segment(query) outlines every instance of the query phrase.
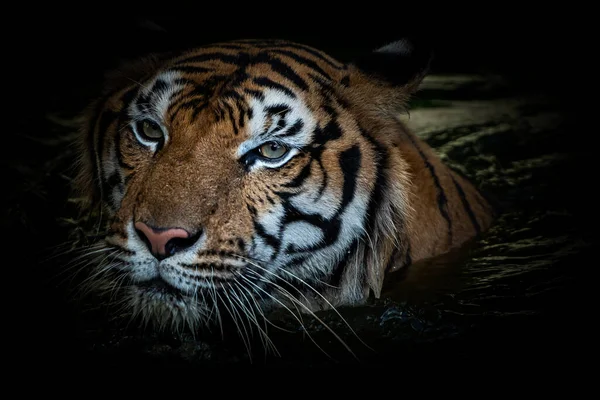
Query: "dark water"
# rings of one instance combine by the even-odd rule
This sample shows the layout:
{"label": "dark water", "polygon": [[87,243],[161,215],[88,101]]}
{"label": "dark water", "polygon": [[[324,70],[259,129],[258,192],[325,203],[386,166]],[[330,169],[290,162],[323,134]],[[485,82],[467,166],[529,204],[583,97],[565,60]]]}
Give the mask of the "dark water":
{"label": "dark water", "polygon": [[101,309],[83,314],[54,278],[63,261],[47,260],[48,255],[67,238],[72,226],[68,220],[72,207],[67,189],[72,165],[72,149],[59,138],[71,130],[69,124],[81,98],[95,85],[85,81],[65,87],[64,92],[48,94],[49,103],[37,106],[44,112],[19,116],[10,147],[2,148],[1,167],[6,170],[1,223],[9,238],[6,247],[15,260],[6,262],[8,305],[5,310],[8,330],[20,361],[32,365],[50,365],[58,358],[78,369],[105,365],[115,368],[171,367],[318,366],[368,366],[432,364],[444,368],[463,360],[475,365],[508,362],[524,365],[554,365],[586,355],[591,350],[589,339],[594,317],[591,284],[595,262],[597,217],[592,211],[596,202],[591,190],[596,160],[593,144],[582,139],[571,101],[549,91],[526,90],[520,82],[506,83],[502,76],[433,76],[414,100],[408,123],[454,167],[472,179],[493,200],[500,213],[491,229],[463,248],[389,276],[382,297],[360,307],[339,309],[345,321],[332,311],[316,314],[357,355],[355,359],[322,323],[304,315],[304,328],[285,312],[273,316],[279,325],[289,332],[269,328],[270,336],[282,356],[265,355],[258,336],[252,340],[252,360],[235,334],[228,334],[223,341],[218,333],[179,337],[143,333],[107,322],[111,318]]}

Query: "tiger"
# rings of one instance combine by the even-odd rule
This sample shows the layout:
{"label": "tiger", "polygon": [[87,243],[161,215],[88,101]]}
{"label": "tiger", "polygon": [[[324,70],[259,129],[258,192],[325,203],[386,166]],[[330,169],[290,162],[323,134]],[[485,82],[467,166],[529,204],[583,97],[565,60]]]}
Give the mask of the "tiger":
{"label": "tiger", "polygon": [[151,54],[126,63],[105,76],[102,91],[85,110],[77,139],[75,191],[81,199],[81,213],[100,209],[98,222],[104,229],[89,248],[106,257],[93,265],[91,287],[108,292],[135,316],[162,327],[201,327],[215,322],[216,308],[225,307],[231,315],[249,315],[293,307],[308,312],[356,306],[380,297],[385,278],[416,263],[451,251],[487,230],[495,217],[491,204],[468,178],[450,168],[428,144],[408,129],[401,117],[409,111],[409,104],[430,69],[433,51],[404,38],[343,62],[314,47],[283,39],[243,39],[204,45],[170,53]]}

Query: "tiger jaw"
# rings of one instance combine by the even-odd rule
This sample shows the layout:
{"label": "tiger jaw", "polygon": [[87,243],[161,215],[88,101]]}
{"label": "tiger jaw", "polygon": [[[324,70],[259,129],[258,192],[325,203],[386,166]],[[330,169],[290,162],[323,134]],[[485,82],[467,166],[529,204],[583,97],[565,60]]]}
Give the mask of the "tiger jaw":
{"label": "tiger jaw", "polygon": [[[318,281],[327,277],[339,262],[340,254],[347,253],[360,228],[355,221],[341,224],[339,241],[322,255],[318,252],[298,263],[298,259],[282,253],[269,261],[259,261],[257,253],[243,254],[232,251],[206,249],[207,234],[203,234],[193,246],[160,260],[153,255],[136,233],[132,221],[126,227],[127,238],[112,236],[105,239],[109,247],[120,248],[122,254],[111,267],[130,283],[121,285],[133,316],[141,316],[142,320],[160,325],[171,323],[177,325],[186,325],[193,328],[214,323],[217,313],[215,308],[228,302],[224,299],[235,298],[233,308],[251,309],[256,307],[265,311],[272,305],[285,303],[289,291],[304,292],[303,297],[310,296],[311,288]],[[261,241],[255,237],[250,247],[259,250],[263,257],[273,255],[272,248],[261,246]],[[311,231],[296,230],[297,244],[302,244],[302,236],[310,236]],[[290,281],[300,282],[300,288],[291,289],[287,286]],[[359,204],[364,203],[357,198]],[[114,281],[119,282],[119,276]]]}
{"label": "tiger jaw", "polygon": [[[153,255],[137,234],[131,221],[125,230],[127,238],[117,235],[107,237],[106,242],[110,248],[121,249],[121,255],[110,266],[117,274],[113,282],[121,282],[120,287],[132,315],[141,317],[142,321],[149,322],[160,326],[169,323],[177,326],[186,325],[193,328],[214,323],[217,315],[216,308],[223,304],[227,307],[227,299],[234,298],[234,308],[250,309],[256,306],[265,311],[278,296],[267,287],[273,285],[279,288],[286,279],[285,273],[276,274],[278,270],[283,272],[284,264],[276,259],[268,263],[260,262],[249,255],[242,255],[236,252],[224,250],[219,251],[207,249],[205,234],[191,247],[160,260]],[[304,275],[301,270],[291,274],[299,277]]]}
{"label": "tiger jaw", "polygon": [[[231,256],[223,258],[217,263],[214,256],[198,258],[193,250],[177,254],[159,261],[138,245],[135,239],[127,239],[131,247],[138,248],[134,255],[121,259],[114,267],[132,283],[123,288],[128,306],[133,316],[140,316],[143,321],[163,325],[169,322],[174,325],[186,325],[193,328],[211,322],[211,316],[214,316],[215,296],[217,292],[227,288],[234,280],[235,275],[239,275],[245,263]],[[195,260],[194,264],[188,261]]]}

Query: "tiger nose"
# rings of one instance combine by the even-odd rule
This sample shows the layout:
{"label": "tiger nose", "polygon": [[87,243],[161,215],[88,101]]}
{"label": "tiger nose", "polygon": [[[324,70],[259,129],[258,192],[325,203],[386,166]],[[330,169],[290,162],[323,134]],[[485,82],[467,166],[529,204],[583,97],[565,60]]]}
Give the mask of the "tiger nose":
{"label": "tiger nose", "polygon": [[135,228],[138,235],[143,240],[150,251],[157,259],[161,260],[174,254],[191,246],[196,242],[202,232],[200,231],[194,235],[190,235],[190,233],[184,229],[180,228],[158,228],[149,226],[142,222],[136,222]]}

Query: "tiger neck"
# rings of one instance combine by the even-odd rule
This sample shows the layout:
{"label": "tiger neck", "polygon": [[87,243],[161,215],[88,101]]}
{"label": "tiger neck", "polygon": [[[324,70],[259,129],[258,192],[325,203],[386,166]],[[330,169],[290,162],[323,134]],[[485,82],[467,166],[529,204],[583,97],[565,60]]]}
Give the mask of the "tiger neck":
{"label": "tiger neck", "polygon": [[442,254],[465,243],[489,227],[493,214],[490,206],[474,185],[444,164],[438,154],[413,133],[404,129],[401,135],[396,135],[396,146],[409,168],[410,178],[409,208],[411,213],[407,229],[409,241],[411,263]]}

